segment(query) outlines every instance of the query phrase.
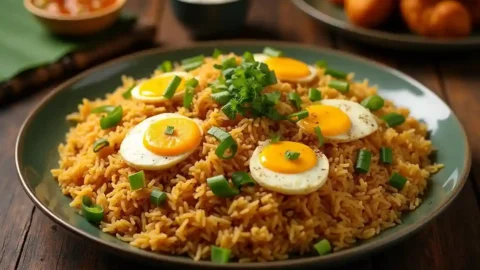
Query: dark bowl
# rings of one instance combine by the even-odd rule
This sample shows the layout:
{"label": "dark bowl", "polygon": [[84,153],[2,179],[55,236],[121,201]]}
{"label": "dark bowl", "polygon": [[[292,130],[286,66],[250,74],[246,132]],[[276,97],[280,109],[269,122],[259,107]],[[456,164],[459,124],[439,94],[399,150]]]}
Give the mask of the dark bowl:
{"label": "dark bowl", "polygon": [[233,35],[242,29],[244,25],[248,11],[249,4],[247,0],[228,0],[220,1],[217,3],[197,1],[193,2],[186,0],[170,0],[174,13],[177,18],[185,27],[189,29],[194,36],[198,38],[207,38]]}

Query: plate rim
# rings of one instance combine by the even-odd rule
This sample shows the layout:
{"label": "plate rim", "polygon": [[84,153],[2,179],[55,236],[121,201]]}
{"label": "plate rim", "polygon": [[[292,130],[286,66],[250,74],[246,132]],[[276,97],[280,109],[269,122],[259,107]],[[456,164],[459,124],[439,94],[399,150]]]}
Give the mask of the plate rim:
{"label": "plate rim", "polygon": [[[35,107],[28,115],[22,124],[17,136],[15,146],[15,164],[18,177],[22,187],[36,207],[52,220],[74,235],[88,239],[93,242],[111,249],[110,251],[118,251],[126,255],[138,258],[147,258],[158,262],[162,262],[201,267],[210,267],[218,269],[243,269],[247,267],[254,269],[276,268],[320,264],[335,264],[367,254],[371,254],[378,249],[389,246],[413,234],[423,227],[444,211],[458,195],[465,185],[471,165],[471,152],[465,129],[453,110],[434,92],[407,74],[385,65],[357,55],[337,50],[292,42],[261,40],[219,40],[193,43],[182,46],[170,46],[153,48],[132,53],[106,62],[82,72],[57,86],[41,99]],[[152,251],[140,249],[127,250],[126,248],[91,235],[60,218],[37,198],[27,182],[20,168],[20,164],[23,158],[21,154],[26,130],[31,124],[34,117],[51,99],[65,89],[91,74],[104,69],[116,63],[122,63],[138,57],[198,48],[212,48],[224,46],[243,46],[241,45],[272,46],[299,48],[351,58],[355,61],[374,66],[382,69],[410,83],[419,89],[428,92],[449,108],[454,119],[459,125],[465,144],[463,169],[459,177],[460,181],[453,191],[443,203],[422,220],[392,235],[373,242],[363,244],[324,256],[311,256],[279,261],[219,264],[208,261],[195,261],[188,257],[159,253]]]}
{"label": "plate rim", "polygon": [[321,11],[313,7],[304,0],[291,0],[297,8],[301,10],[315,19],[333,28],[344,31],[351,35],[358,35],[367,38],[372,38],[390,41],[393,42],[401,42],[402,44],[409,45],[435,46],[439,47],[450,46],[469,46],[480,45],[480,37],[472,36],[465,39],[453,39],[449,40],[445,39],[432,39],[413,34],[410,35],[406,34],[394,34],[389,32],[373,29],[369,29],[357,26],[332,17]]}

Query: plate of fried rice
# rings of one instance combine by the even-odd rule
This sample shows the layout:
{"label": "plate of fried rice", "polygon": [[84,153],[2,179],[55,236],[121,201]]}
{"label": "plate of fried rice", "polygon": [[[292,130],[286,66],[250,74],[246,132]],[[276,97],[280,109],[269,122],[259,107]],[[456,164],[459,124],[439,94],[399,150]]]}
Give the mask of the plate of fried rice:
{"label": "plate of fried rice", "polygon": [[367,255],[414,233],[446,208],[461,190],[470,167],[470,153],[463,128],[450,108],[430,90],[405,74],[385,66],[351,55],[330,50],[289,43],[233,41],[201,43],[185,48],[153,49],[117,59],[83,73],[61,85],[44,99],[23,124],[16,144],[16,163],[21,183],[31,199],[46,215],[72,232],[114,250],[141,258],[199,267],[256,268],[315,265],[324,266]]}

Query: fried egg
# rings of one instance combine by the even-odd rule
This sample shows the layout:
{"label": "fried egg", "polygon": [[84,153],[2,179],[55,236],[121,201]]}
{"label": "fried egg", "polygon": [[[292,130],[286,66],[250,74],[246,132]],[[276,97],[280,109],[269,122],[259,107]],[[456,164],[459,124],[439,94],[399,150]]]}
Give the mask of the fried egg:
{"label": "fried egg", "polygon": [[305,109],[309,112],[309,116],[297,122],[298,125],[305,131],[312,134],[315,134],[315,127],[320,127],[322,134],[327,141],[336,142],[348,142],[363,138],[371,134],[377,130],[378,126],[374,115],[368,110],[359,104],[351,101],[338,99],[328,99],[320,101],[320,103],[309,106]]}
{"label": "fried egg", "polygon": [[188,73],[184,72],[168,72],[152,78],[147,80],[140,83],[132,89],[131,94],[134,99],[142,101],[149,103],[160,103],[165,101],[167,99],[163,96],[165,91],[175,75],[181,77],[181,82],[179,86],[178,86],[172,99],[178,99],[182,97],[184,93],[185,87],[185,82],[193,77],[193,76]]}
{"label": "fried egg", "polygon": [[267,55],[263,54],[254,54],[255,61],[261,62],[267,64],[270,70],[274,70],[277,77],[280,81],[294,82],[301,83],[307,83],[312,81],[316,78],[317,74],[316,68],[308,65],[305,63],[298,60],[292,58],[282,57],[271,57]]}
{"label": "fried egg", "polygon": [[[128,165],[138,169],[155,170],[160,170],[167,169],[184,160],[199,146],[202,140],[203,132],[201,125],[201,121],[197,119],[193,119],[174,113],[164,113],[146,119],[130,130],[121,144],[119,153]],[[166,131],[168,126],[173,127],[173,132],[170,136]]]}
{"label": "fried egg", "polygon": [[[329,164],[328,159],[324,154],[317,150],[313,150],[308,146],[299,142],[284,141],[273,143],[269,140],[261,143],[254,151],[249,162],[250,173],[257,183],[267,189],[284,194],[293,195],[307,194],[315,191],[322,187],[327,180],[329,169]],[[288,159],[285,155],[286,151],[300,152],[300,156],[295,160]]]}

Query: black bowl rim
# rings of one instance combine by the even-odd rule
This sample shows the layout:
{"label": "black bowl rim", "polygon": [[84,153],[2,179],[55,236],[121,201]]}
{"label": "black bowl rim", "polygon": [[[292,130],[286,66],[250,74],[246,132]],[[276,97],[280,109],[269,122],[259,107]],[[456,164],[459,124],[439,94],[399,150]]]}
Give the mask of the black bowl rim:
{"label": "black bowl rim", "polygon": [[[117,251],[123,254],[140,258],[146,258],[160,262],[165,262],[187,266],[202,267],[208,267],[218,269],[243,269],[247,268],[256,269],[278,268],[285,267],[296,267],[310,265],[331,265],[341,263],[359,256],[371,253],[380,248],[389,246],[413,234],[445,210],[448,205],[455,199],[465,185],[471,164],[471,155],[468,140],[464,128],[451,108],[433,92],[419,82],[404,73],[366,58],[335,50],[290,42],[238,40],[213,41],[194,43],[186,46],[157,48],[136,52],[107,62],[83,72],[61,84],[44,97],[37,106],[28,116],[23,123],[18,134],[15,149],[15,163],[20,182],[24,190],[35,205],[52,220],[77,236],[84,237],[113,251]],[[382,238],[376,241],[362,244],[337,252],[322,256],[305,257],[280,261],[241,263],[218,264],[208,261],[195,261],[186,257],[165,254],[139,249],[127,250],[120,246],[95,237],[68,223],[60,218],[37,199],[20,168],[20,164],[23,158],[21,154],[26,129],[30,126],[35,115],[58,93],[93,73],[98,72],[112,65],[128,61],[137,57],[197,48],[212,48],[224,46],[243,46],[265,46],[299,48],[351,58],[357,61],[380,68],[414,85],[423,91],[431,93],[449,108],[455,120],[459,125],[465,142],[463,170],[460,175],[460,181],[453,191],[441,205],[420,221],[390,236]]]}

